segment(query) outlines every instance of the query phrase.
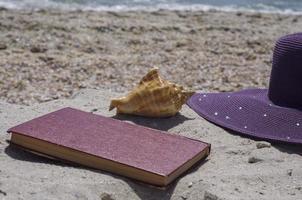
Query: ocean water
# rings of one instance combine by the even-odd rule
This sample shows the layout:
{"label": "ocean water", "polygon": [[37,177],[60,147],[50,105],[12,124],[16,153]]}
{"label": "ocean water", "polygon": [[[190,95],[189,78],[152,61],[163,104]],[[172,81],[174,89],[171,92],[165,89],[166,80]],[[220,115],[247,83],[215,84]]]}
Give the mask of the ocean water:
{"label": "ocean water", "polygon": [[135,10],[156,10],[160,9],[181,10],[207,10],[212,9],[219,10],[232,11],[236,10],[247,11],[274,12],[283,13],[302,14],[302,0],[0,0],[0,7],[3,7],[11,9],[40,9],[55,8],[72,10],[76,9],[91,10],[108,10],[112,11]]}

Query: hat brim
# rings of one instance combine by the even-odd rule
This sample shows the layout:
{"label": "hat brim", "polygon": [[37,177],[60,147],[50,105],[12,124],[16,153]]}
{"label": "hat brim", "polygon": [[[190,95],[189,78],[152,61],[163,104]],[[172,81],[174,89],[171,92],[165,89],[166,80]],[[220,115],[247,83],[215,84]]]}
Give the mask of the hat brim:
{"label": "hat brim", "polygon": [[270,101],[267,96],[267,89],[250,89],[237,92],[213,93],[196,93],[187,101],[187,105],[194,110],[197,114],[211,122],[244,135],[261,139],[278,142],[302,144],[302,111],[296,109],[277,106]]}

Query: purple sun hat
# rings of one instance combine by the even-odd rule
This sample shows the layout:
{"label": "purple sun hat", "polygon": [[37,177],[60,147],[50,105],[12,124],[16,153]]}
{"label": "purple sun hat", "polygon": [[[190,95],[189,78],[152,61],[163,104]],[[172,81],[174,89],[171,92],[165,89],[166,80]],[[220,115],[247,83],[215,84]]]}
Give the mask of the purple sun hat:
{"label": "purple sun hat", "polygon": [[253,137],[272,141],[302,144],[302,32],[281,37],[277,42],[273,54],[273,61],[269,89],[248,89],[237,92],[213,93],[196,93],[187,102],[188,106],[201,116],[210,121],[220,126],[236,131],[237,133]]}

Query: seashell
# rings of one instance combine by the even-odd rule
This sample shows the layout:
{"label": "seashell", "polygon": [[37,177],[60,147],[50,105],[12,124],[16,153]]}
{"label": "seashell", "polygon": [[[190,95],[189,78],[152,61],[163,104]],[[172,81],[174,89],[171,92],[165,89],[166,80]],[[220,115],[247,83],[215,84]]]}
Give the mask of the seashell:
{"label": "seashell", "polygon": [[127,96],[111,100],[109,111],[117,107],[117,113],[130,114],[151,117],[166,117],[173,116],[181,109],[182,105],[186,102],[188,98],[194,94],[194,92],[186,90],[181,86],[162,79],[159,75],[157,67],[150,71],[141,79],[139,83]]}

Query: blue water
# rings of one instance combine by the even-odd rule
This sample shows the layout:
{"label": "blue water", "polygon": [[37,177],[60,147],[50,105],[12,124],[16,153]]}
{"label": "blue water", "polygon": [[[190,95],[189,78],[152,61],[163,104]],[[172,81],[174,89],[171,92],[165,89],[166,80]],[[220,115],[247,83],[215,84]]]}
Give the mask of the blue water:
{"label": "blue water", "polygon": [[37,9],[44,8],[77,9],[100,10],[111,10],[115,11],[128,10],[154,10],[161,9],[184,10],[206,10],[213,9],[230,11],[237,10],[242,10],[268,12],[294,13],[302,14],[302,0],[231,0],[0,0],[0,7],[3,7],[17,9]]}

